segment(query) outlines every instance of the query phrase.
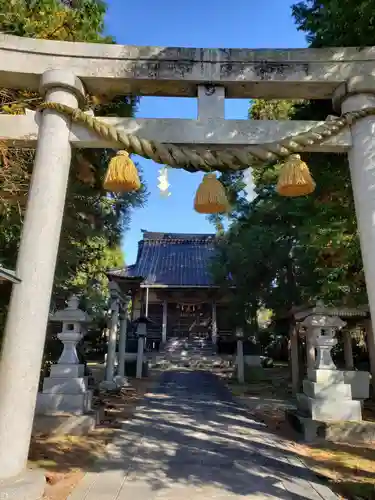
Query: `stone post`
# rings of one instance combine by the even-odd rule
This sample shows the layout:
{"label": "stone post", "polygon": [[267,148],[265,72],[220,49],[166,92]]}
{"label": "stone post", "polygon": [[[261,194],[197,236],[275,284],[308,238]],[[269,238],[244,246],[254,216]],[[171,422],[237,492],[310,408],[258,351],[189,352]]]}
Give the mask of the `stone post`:
{"label": "stone post", "polygon": [[117,338],[119,315],[119,299],[117,290],[112,286],[112,283],[110,283],[111,305],[111,313],[109,333],[108,342],[106,362],[105,373],[105,380],[101,384],[101,388],[110,390],[118,387],[114,380],[115,372],[116,350]]}
{"label": "stone post", "polygon": [[203,85],[198,85],[198,120],[205,121],[216,119],[225,119],[225,88],[216,86],[210,88],[209,86]]}
{"label": "stone post", "polygon": [[[357,121],[351,126],[352,146],[348,154],[349,163],[359,234],[369,305],[372,322],[374,322],[375,316],[375,226],[374,222],[375,206],[374,186],[375,182],[375,143],[373,139],[375,134],[375,116],[372,115]],[[375,76],[359,76],[351,78],[345,83],[339,86],[334,95],[333,100],[336,110],[345,113],[375,107]]]}
{"label": "stone post", "polygon": [[143,367],[144,349],[145,337],[139,335],[138,340],[137,360],[136,365],[136,378],[141,380],[142,376]]}
{"label": "stone post", "polygon": [[147,320],[145,317],[141,317],[138,323],[136,332],[138,337],[138,349],[137,353],[136,374],[136,378],[141,380],[142,376],[144,356],[144,351],[145,341],[147,334]]}
{"label": "stone post", "polygon": [[142,302],[140,296],[140,292],[135,292],[137,293],[133,293],[132,300],[132,321],[137,321],[142,314]]}
{"label": "stone post", "polygon": [[145,311],[144,313],[146,317],[148,316],[149,304],[149,287],[146,287],[145,296]]}
{"label": "stone post", "polygon": [[116,382],[120,385],[127,384],[127,379],[125,375],[125,363],[126,353],[127,331],[128,309],[129,299],[126,299],[122,305],[122,309],[120,313],[120,329],[119,336],[118,359],[118,373],[116,378]]}
{"label": "stone post", "polygon": [[214,300],[212,303],[212,343],[216,345],[217,341],[217,314],[216,303]]}
{"label": "stone post", "polygon": [[162,329],[162,342],[164,345],[167,341],[167,328],[168,308],[168,304],[167,300],[164,300],[163,303],[163,310]]}
{"label": "stone post", "polygon": [[371,319],[367,319],[365,322],[365,326],[367,342],[368,351],[369,355],[370,369],[371,374],[372,394],[372,399],[375,399],[375,341],[373,328]]}
{"label": "stone post", "polygon": [[299,380],[299,372],[298,339],[298,330],[296,325],[292,324],[290,328],[290,333],[289,331],[290,339],[290,355],[291,369],[292,387],[292,391],[294,395],[298,392],[300,383]]}
{"label": "stone post", "polygon": [[[21,280],[17,286],[13,287],[4,335],[0,368],[0,451],[0,479],[8,478],[20,474],[26,466],[35,409],[53,282],[60,237],[71,158],[71,147],[69,142],[70,126],[70,119],[52,110],[44,110],[40,116],[39,136],[17,262],[17,274]],[[84,91],[83,86],[73,73],[65,70],[50,70],[42,75],[40,90],[46,101],[57,102],[77,108],[79,99],[83,99]]]}
{"label": "stone post", "polygon": [[348,330],[344,330],[343,333],[344,356],[345,360],[345,366],[346,370],[354,370],[354,363],[352,345],[352,341],[351,332]]}
{"label": "stone post", "polygon": [[237,354],[236,358],[237,364],[237,376],[238,382],[242,384],[245,382],[244,369],[244,364],[243,343],[243,333],[241,329],[237,328],[236,332],[237,344]]}

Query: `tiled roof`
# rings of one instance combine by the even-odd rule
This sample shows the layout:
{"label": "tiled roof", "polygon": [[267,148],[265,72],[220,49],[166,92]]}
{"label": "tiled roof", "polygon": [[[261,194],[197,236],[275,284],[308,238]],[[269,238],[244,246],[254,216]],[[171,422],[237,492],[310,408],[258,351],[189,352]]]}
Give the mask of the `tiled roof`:
{"label": "tiled roof", "polygon": [[139,242],[137,260],[134,265],[130,265],[123,269],[111,270],[108,274],[113,276],[130,278],[139,277],[144,277],[143,284],[151,285],[178,286],[194,286],[208,287],[213,285],[209,269],[209,262],[215,252],[215,234],[196,234],[162,233],[144,231],[143,239]]}

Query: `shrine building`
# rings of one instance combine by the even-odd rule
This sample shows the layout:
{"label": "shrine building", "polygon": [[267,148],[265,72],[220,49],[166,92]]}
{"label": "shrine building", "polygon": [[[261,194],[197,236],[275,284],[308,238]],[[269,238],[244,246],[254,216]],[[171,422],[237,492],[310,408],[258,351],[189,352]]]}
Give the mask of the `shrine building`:
{"label": "shrine building", "polygon": [[148,335],[157,340],[165,341],[172,337],[187,338],[192,336],[211,337],[215,343],[219,337],[226,337],[231,334],[228,322],[228,300],[214,283],[210,271],[210,261],[214,255],[216,236],[212,234],[196,234],[166,233],[143,231],[143,239],[139,241],[136,263],[120,269],[112,269],[107,273],[109,280],[117,282],[123,292],[132,296],[132,307],[131,320],[135,319],[141,315],[148,316],[153,322]]}

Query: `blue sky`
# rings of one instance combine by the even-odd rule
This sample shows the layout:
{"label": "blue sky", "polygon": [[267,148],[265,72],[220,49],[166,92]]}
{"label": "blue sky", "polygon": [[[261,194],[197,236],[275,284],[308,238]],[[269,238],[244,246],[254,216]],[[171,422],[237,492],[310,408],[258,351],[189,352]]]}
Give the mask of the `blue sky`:
{"label": "blue sky", "polygon": [[[304,35],[296,30],[291,14],[292,0],[238,0],[211,2],[199,0],[191,0],[186,3],[174,0],[141,0],[129,2],[125,0],[108,0],[107,30],[120,44],[222,48],[295,48],[307,46]],[[170,169],[169,177],[171,196],[165,200],[160,197],[157,186],[157,177],[160,166],[151,161],[139,158],[150,193],[146,206],[133,212],[130,227],[124,236],[123,246],[127,265],[135,261],[138,241],[142,237],[141,230],[172,232],[213,232],[213,228],[207,221],[205,216],[195,213],[192,207],[195,192],[201,178],[200,174],[190,174],[183,171]],[[196,99],[143,97],[136,116],[147,118],[196,118],[197,112]],[[226,119],[246,119],[249,105],[248,100],[226,100]]]}

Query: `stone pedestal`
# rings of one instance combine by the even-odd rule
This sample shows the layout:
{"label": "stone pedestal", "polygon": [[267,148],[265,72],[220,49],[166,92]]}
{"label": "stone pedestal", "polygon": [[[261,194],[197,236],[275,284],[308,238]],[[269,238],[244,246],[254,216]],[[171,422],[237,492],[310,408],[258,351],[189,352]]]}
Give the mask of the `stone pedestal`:
{"label": "stone pedestal", "polygon": [[85,332],[84,326],[89,320],[87,314],[78,308],[79,299],[74,296],[68,302],[68,306],[64,311],[59,311],[52,317],[52,321],[62,321],[63,326],[62,331],[58,336],[64,346],[63,351],[57,364],[51,366],[50,376],[44,379],[42,393],[38,394],[36,410],[36,414],[51,415],[59,413],[67,413],[77,415],[81,415],[91,411],[92,392],[88,388],[88,379],[84,375],[84,365],[80,364],[77,354],[76,347],[78,343],[83,337]]}
{"label": "stone pedestal", "polygon": [[[59,375],[60,367],[57,365],[51,367],[50,377],[46,377],[43,384],[43,392],[39,393],[37,399],[36,414],[51,415],[62,412],[71,414],[80,415],[87,413],[91,411],[92,391],[88,389],[88,384],[87,377],[83,377],[84,369],[84,365],[76,365],[80,370],[77,377],[75,372],[69,372],[67,365],[61,365],[66,374],[65,378]],[[58,366],[58,370],[54,369]]]}
{"label": "stone pedestal", "polygon": [[303,381],[303,393],[297,394],[298,409],[316,421],[359,421],[362,419],[361,414],[361,402],[352,400],[351,384],[345,383],[344,377],[344,373],[334,370],[326,370],[312,369],[308,374],[308,379]]}

